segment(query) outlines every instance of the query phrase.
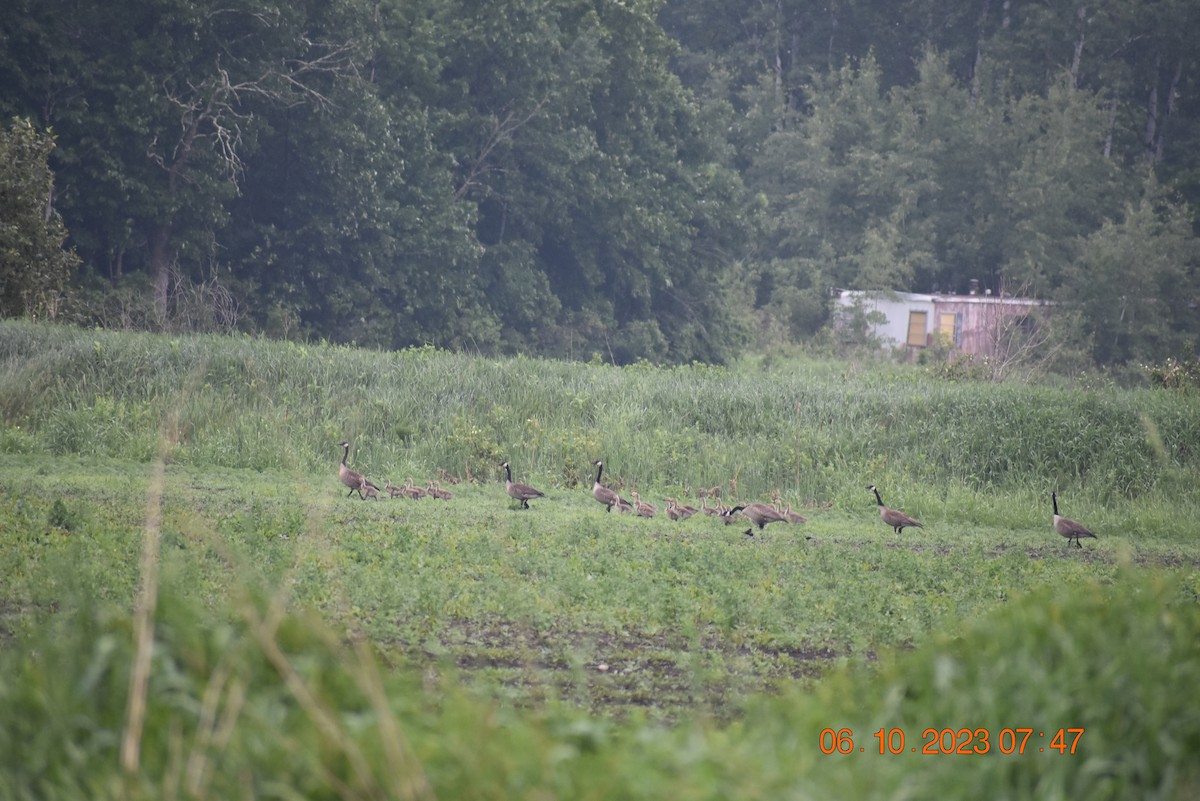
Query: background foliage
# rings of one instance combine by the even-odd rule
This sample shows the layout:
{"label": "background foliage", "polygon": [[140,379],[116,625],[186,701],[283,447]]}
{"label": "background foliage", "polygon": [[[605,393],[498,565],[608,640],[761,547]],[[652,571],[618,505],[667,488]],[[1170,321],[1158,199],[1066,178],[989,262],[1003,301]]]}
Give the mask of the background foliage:
{"label": "background foliage", "polygon": [[0,129],[0,316],[26,316],[38,319],[55,319],[66,291],[72,269],[78,264],[78,257],[63,247],[67,235],[61,219],[53,208],[53,180],[48,161],[54,147],[53,136],[36,132],[28,121],[16,120],[6,129]]}
{"label": "background foliage", "polygon": [[161,330],[256,330],[276,336],[393,348],[422,344],[608,361],[728,362],[758,330],[761,342],[807,340],[829,322],[829,288],[964,291],[973,278],[987,288],[1071,302],[1082,311],[1077,344],[1099,365],[1163,360],[1194,340],[1200,327],[1196,219],[1200,93],[1191,29],[1199,13],[1188,2],[982,3],[969,9],[943,0],[838,3],[639,0],[494,0],[487,2],[356,0],[278,6],[168,0],[81,9],[70,3],[19,0],[0,22],[0,112],[56,135],[54,203],[81,259],[71,319]]}

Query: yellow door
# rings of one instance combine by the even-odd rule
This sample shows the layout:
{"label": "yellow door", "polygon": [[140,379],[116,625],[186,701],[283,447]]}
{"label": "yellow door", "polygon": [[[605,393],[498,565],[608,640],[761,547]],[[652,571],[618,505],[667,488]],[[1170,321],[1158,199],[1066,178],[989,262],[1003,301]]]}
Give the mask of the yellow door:
{"label": "yellow door", "polygon": [[957,314],[952,312],[943,312],[939,314],[939,334],[944,344],[949,345],[958,345],[956,338],[956,326]]}
{"label": "yellow door", "polygon": [[909,320],[907,344],[911,346],[924,347],[927,343],[927,312],[923,311],[911,311]]}

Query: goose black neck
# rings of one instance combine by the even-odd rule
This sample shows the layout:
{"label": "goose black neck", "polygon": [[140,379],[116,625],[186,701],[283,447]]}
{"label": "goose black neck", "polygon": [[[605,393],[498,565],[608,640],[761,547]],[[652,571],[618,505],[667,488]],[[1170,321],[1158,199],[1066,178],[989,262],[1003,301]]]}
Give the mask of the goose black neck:
{"label": "goose black neck", "polygon": [[1052,491],[1052,501],[1053,505],[1054,515],[1059,515],[1059,511],[1057,505],[1056,493]]}
{"label": "goose black neck", "polygon": [[509,464],[505,462],[504,466],[506,471],[506,479],[511,483],[511,470]]}
{"label": "goose black neck", "polygon": [[603,467],[603,462],[597,462],[597,474],[595,479],[596,483],[600,483]]}
{"label": "goose black neck", "polygon": [[347,465],[348,453],[349,449],[349,445],[347,442],[343,447],[343,451],[342,465]]}
{"label": "goose black neck", "polygon": [[877,489],[877,488],[871,488],[876,498],[878,506],[885,506]]}

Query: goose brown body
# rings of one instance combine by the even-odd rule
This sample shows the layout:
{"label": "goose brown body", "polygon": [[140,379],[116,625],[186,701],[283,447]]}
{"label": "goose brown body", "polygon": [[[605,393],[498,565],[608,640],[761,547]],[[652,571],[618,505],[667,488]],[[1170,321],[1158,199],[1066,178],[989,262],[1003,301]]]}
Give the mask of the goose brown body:
{"label": "goose brown body", "polygon": [[507,494],[514,499],[520,501],[522,508],[530,508],[527,501],[541,497],[545,497],[543,492],[536,489],[529,485],[512,481],[510,466],[508,462],[504,462],[501,466],[506,470],[506,479],[505,486]]}
{"label": "goose brown body", "polygon": [[406,483],[402,490],[403,496],[416,500],[426,497],[427,494],[425,489],[416,486],[411,476],[406,478]]}
{"label": "goose brown body", "polygon": [[[729,525],[734,522],[734,515],[740,512],[745,517],[755,524],[760,531],[769,523],[785,521],[782,516],[772,505],[756,502],[732,507],[721,512],[725,524]],[[753,536],[753,527],[742,532],[747,536]]]}
{"label": "goose brown body", "polygon": [[756,524],[760,531],[768,524],[775,522],[784,522],[785,519],[782,514],[769,504],[755,502],[744,506],[741,510],[742,514]]}
{"label": "goose brown body", "polygon": [[904,527],[912,527],[923,528],[922,524],[914,518],[904,513],[886,506],[883,502],[879,492],[875,485],[870,485],[866,488],[874,493],[878,506],[881,519],[888,525],[892,527],[897,534],[901,534]]}
{"label": "goose brown body", "polygon": [[789,503],[786,508],[782,508],[782,499],[777,498],[775,502],[775,508],[781,515],[786,522],[797,524],[801,524],[808,521],[805,517],[793,511]]}
{"label": "goose brown body", "polygon": [[1075,520],[1061,516],[1058,511],[1056,492],[1052,492],[1053,513],[1053,521],[1055,532],[1067,539],[1068,547],[1073,539],[1077,547],[1082,548],[1080,538],[1098,538],[1094,533]]}
{"label": "goose brown body", "polygon": [[657,512],[656,508],[653,504],[641,500],[639,492],[631,492],[634,502],[634,506],[637,516],[648,518],[653,518]]}
{"label": "goose brown body", "polygon": [[597,460],[592,463],[597,467],[597,472],[592,491],[592,496],[596,501],[605,505],[607,511],[612,511],[613,507],[621,504],[622,500],[617,492],[606,487],[601,484],[601,479],[603,468],[603,461]]}
{"label": "goose brown body", "polygon": [[364,489],[368,488],[377,492],[378,488],[360,473],[348,467],[347,463],[350,444],[347,440],[340,443],[343,450],[343,456],[339,466],[339,478],[343,484],[349,488],[348,497],[358,491],[360,499],[365,499]]}
{"label": "goose brown body", "polygon": [[671,520],[684,520],[689,518],[699,511],[697,508],[686,505],[680,505],[676,499],[672,497],[667,497],[666,513]]}

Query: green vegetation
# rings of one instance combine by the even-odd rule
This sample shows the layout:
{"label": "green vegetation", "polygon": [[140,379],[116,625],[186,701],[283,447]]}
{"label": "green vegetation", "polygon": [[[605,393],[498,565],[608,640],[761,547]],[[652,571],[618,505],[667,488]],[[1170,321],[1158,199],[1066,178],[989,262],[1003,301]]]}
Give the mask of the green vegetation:
{"label": "green vegetation", "polygon": [[[1200,716],[1177,701],[1200,674],[1200,543],[1195,536],[1198,398],[1192,393],[947,384],[910,367],[868,372],[852,364],[622,369],[517,358],[501,362],[425,349],[388,353],[241,338],[179,338],[3,322],[0,348],[0,798],[455,797],[729,798],[930,796],[950,792],[1006,797],[1190,797],[1200,782],[1190,757],[1200,746]],[[705,515],[678,522],[606,513],[589,495],[594,458],[602,456],[616,481],[656,502],[735,479],[742,498],[763,500],[774,488],[810,518],[800,527],[774,523],[752,538]],[[1024,755],[879,755],[874,731],[900,729],[919,751],[928,728],[988,729],[995,749],[1003,728],[1047,731]],[[343,435],[352,439],[351,464],[377,481],[433,480],[441,469],[463,478],[450,502],[348,499],[335,473]],[[1101,535],[1076,551],[1051,531],[1048,491],[1055,487],[1064,509]],[[868,482],[927,526],[897,538],[877,517]],[[504,493],[501,461],[548,494],[525,511]],[[822,754],[822,730],[849,729],[862,753]],[[1058,754],[1048,743],[1059,728],[1084,728],[1076,754]],[[140,621],[152,610],[154,650],[140,662]]]}
{"label": "green vegetation", "polygon": [[1108,392],[930,381],[910,368],[792,364],[749,371],[700,366],[661,370],[644,365],[621,369],[524,358],[496,361],[422,348],[393,353],[268,341],[259,338],[167,337],[5,323],[0,344],[4,381],[0,391],[7,450],[150,460],[166,425],[173,464],[316,473],[339,459],[337,441],[352,440],[351,462],[371,476],[396,477],[443,468],[462,477],[496,481],[500,461],[511,461],[515,476],[541,487],[591,485],[593,458],[605,458],[609,478],[663,493],[736,481],[744,497],[764,497],[775,488],[798,504],[812,499],[850,509],[859,505],[865,484],[875,483],[897,504],[896,488],[941,508],[950,494],[983,490],[1014,492],[1033,508],[1023,524],[1042,515],[1034,497],[1056,487],[1067,497],[1092,505],[1159,492],[1170,498],[1193,477],[1200,457],[1200,398],[1151,390]]}
{"label": "green vegetation", "polygon": [[[164,332],[237,331],[390,349],[429,344],[486,355],[532,354],[576,360],[731,363],[756,335],[760,346],[809,341],[831,323],[830,288],[965,292],[971,286],[1070,304],[1080,323],[1054,330],[1054,345],[1081,363],[1122,366],[1174,357],[1200,334],[1197,219],[1200,197],[1200,84],[1191,36],[1200,14],[1192,3],[1113,0],[1108,4],[858,0],[854,4],[785,0],[751,5],[707,0],[327,0],[319,5],[185,0],[11,0],[0,22],[0,117],[54,136],[54,192],[38,191],[32,210],[60,212],[82,265],[58,314],[75,322]],[[11,299],[30,264],[0,260],[0,312],[35,310],[40,298]]]}
{"label": "green vegetation", "polygon": [[16,120],[7,128],[0,127],[0,274],[0,317],[54,318],[73,269],[78,265],[79,259],[71,252],[63,249],[67,231],[51,204],[53,193],[53,176],[48,162],[54,146],[53,136],[37,132],[27,120]]}

